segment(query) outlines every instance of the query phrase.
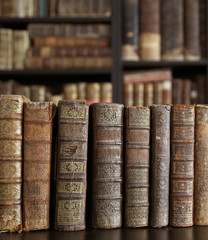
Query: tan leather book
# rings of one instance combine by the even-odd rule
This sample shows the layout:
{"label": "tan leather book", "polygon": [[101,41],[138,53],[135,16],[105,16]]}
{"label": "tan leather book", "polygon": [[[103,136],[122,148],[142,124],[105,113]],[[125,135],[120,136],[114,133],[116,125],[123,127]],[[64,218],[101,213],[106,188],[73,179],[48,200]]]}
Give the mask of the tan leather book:
{"label": "tan leather book", "polygon": [[140,106],[140,107],[144,106],[144,83],[140,82],[141,83],[135,83],[134,86],[134,105],[136,106]]}
{"label": "tan leather book", "polygon": [[153,83],[145,83],[144,86],[144,106],[151,106],[149,105],[153,104]]}
{"label": "tan leather book", "polygon": [[163,87],[163,82],[157,82],[153,83],[153,103],[159,105],[161,105],[163,100],[163,93],[162,95]]}
{"label": "tan leather book", "polygon": [[107,102],[111,103],[113,100],[113,86],[111,82],[102,82],[100,85],[100,101],[103,102]]}
{"label": "tan leather book", "polygon": [[124,105],[127,106],[133,106],[134,104],[134,84],[132,83],[126,83],[128,84],[124,84]]}
{"label": "tan leather book", "polygon": [[195,130],[194,132],[195,120],[195,105],[173,105],[171,111],[171,161],[170,184],[170,225],[176,227],[187,227],[193,225],[193,205],[194,178],[194,138]]}
{"label": "tan leather book", "polygon": [[25,85],[18,85],[14,87],[14,89],[13,93],[17,95],[21,95],[25,96],[25,97],[30,99],[30,87]]}
{"label": "tan leather book", "polygon": [[50,219],[49,215],[50,207],[50,192],[51,170],[51,157],[52,135],[52,125],[56,110],[56,106],[52,103],[46,102],[43,103],[39,102],[30,102],[24,104],[24,157],[23,194],[23,226],[25,231],[33,230],[48,229],[50,226]]}
{"label": "tan leather book", "polygon": [[148,226],[149,218],[149,162],[150,140],[150,112],[149,108],[145,107],[126,107],[125,110],[126,126],[125,149],[125,226],[133,228],[139,227]]}
{"label": "tan leather book", "polygon": [[77,84],[75,83],[66,83],[68,84],[64,84],[63,87],[64,99],[66,100],[70,100],[70,99],[74,100],[78,99],[78,93]]}
{"label": "tan leather book", "polygon": [[23,102],[30,101],[22,96],[10,95],[1,95],[0,98],[0,231],[8,231],[13,232],[22,230],[22,144],[23,134],[22,130],[23,108]]}
{"label": "tan leather book", "polygon": [[0,80],[0,94],[12,94],[13,92],[14,85],[14,81],[13,80],[9,80],[5,81]]}
{"label": "tan leather book", "polygon": [[30,97],[31,101],[38,102],[44,102],[46,97],[46,87],[42,85],[32,85],[30,88]]}
{"label": "tan leather book", "polygon": [[77,85],[78,95],[78,99],[86,99],[86,94],[87,82],[78,82]]}
{"label": "tan leather book", "polygon": [[90,104],[100,102],[100,83],[95,82],[93,83],[87,83],[86,93],[86,97]]}
{"label": "tan leather book", "polygon": [[208,148],[207,136],[208,134],[208,125],[207,121],[208,115],[208,106],[204,105],[196,105],[196,110],[195,143],[195,149],[194,182],[194,224],[197,225],[208,225],[208,193],[207,189],[208,183],[208,169],[207,165],[208,155],[207,156]]}
{"label": "tan leather book", "polygon": [[88,128],[88,102],[84,100],[64,100],[59,102],[58,109],[59,113],[58,128],[58,154],[57,165],[56,188],[56,198],[55,221],[55,229],[61,231],[73,231],[85,229],[86,193],[86,180],[87,152]]}
{"label": "tan leather book", "polygon": [[96,103],[92,105],[93,115],[93,178],[92,182],[93,186],[92,201],[92,227],[100,229],[105,229],[120,228],[122,224],[122,200],[123,196],[122,192],[123,184],[122,186],[123,176],[122,170],[123,158],[123,110],[124,108],[122,104],[104,103]]}
{"label": "tan leather book", "polygon": [[151,111],[151,164],[150,162],[151,170],[150,176],[151,182],[150,193],[151,198],[150,207],[150,225],[153,227],[158,227],[158,228],[167,226],[169,222],[169,182],[170,160],[170,123],[171,105],[153,105],[150,107]]}

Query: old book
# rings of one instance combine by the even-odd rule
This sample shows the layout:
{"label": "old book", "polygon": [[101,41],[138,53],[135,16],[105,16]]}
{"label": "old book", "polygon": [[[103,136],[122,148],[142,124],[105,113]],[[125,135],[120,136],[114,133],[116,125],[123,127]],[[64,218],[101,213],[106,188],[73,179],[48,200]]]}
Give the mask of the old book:
{"label": "old book", "polygon": [[77,84],[78,98],[79,99],[87,99],[86,96],[86,92],[87,82],[78,82]]}
{"label": "old book", "polygon": [[9,80],[5,81],[0,80],[0,94],[8,94],[6,95],[10,94],[9,95],[13,93],[14,83],[14,81],[13,80]]}
{"label": "old book", "polygon": [[125,140],[125,226],[133,228],[139,227],[148,226],[149,220],[149,162],[150,140],[150,112],[149,108],[145,107],[126,107],[125,110],[126,131]]}
{"label": "old book", "polygon": [[71,99],[76,100],[78,98],[77,85],[76,83],[66,83],[68,84],[64,84],[63,87],[64,99],[68,100]]}
{"label": "old book", "polygon": [[162,94],[163,102],[164,106],[166,104],[171,104],[172,102],[172,81],[170,80],[165,80],[167,81],[163,81],[163,87]]}
{"label": "old book", "polygon": [[155,61],[156,60],[157,61],[161,59],[161,53],[160,55],[161,47],[160,49],[161,44],[160,27],[160,0],[140,0],[140,7],[139,11],[140,17],[140,40],[139,45],[140,45],[139,49],[140,55],[141,60]]}
{"label": "old book", "polygon": [[151,109],[151,164],[150,162],[151,169],[151,173],[150,177],[151,181],[150,196],[151,200],[150,205],[150,225],[153,227],[164,227],[168,225],[169,219],[169,182],[170,160],[170,123],[171,105],[152,105],[150,109]]}
{"label": "old book", "polygon": [[76,13],[75,6],[77,1],[73,0],[59,0],[57,6],[57,12],[58,16],[64,17],[71,16]]}
{"label": "old book", "polygon": [[189,79],[183,79],[182,85],[183,83],[182,90],[182,104],[185,104],[190,105],[191,103],[191,80]]}
{"label": "old book", "polygon": [[59,101],[64,99],[63,94],[58,94],[60,95],[51,95],[48,97],[48,101],[51,102],[53,102],[57,107],[58,105],[58,103]]}
{"label": "old book", "polygon": [[195,132],[196,130],[195,137],[195,147],[194,180],[194,224],[197,225],[208,225],[208,221],[207,217],[208,211],[208,193],[207,189],[208,177],[208,170],[207,166],[208,154],[207,156],[208,148],[207,136],[208,134],[208,125],[207,121],[208,115],[208,106],[202,105],[197,105],[196,108],[196,123]]}
{"label": "old book", "polygon": [[47,17],[49,14],[49,0],[38,0],[38,8],[39,12],[38,16],[43,17]]}
{"label": "old book", "polygon": [[39,102],[30,102],[24,104],[24,155],[23,194],[23,226],[25,231],[33,230],[46,229],[50,228],[50,219],[49,215],[50,201],[50,191],[51,169],[51,157],[52,135],[52,124],[55,113],[56,108],[54,104],[47,102],[43,103]]}
{"label": "old book", "polygon": [[134,86],[134,105],[136,106],[140,106],[140,107],[144,106],[144,83],[140,82],[141,83],[135,83]]}
{"label": "old book", "polygon": [[122,172],[123,156],[123,104],[101,103],[96,103],[92,105],[93,111],[93,178],[92,182],[93,186],[92,203],[93,208],[92,211],[92,227],[96,228],[105,229],[120,228],[122,224],[122,186],[123,176]]}
{"label": "old book", "polygon": [[124,84],[124,105],[127,106],[133,106],[134,104],[134,84],[132,83],[126,83],[128,84]]}
{"label": "old book", "polygon": [[2,16],[5,17],[24,17],[24,0],[2,0]]}
{"label": "old book", "polygon": [[151,106],[149,105],[153,104],[153,83],[145,83],[144,86],[144,106]]}
{"label": "old book", "polygon": [[55,221],[55,229],[61,231],[72,231],[85,229],[85,222],[86,184],[87,150],[88,128],[88,103],[84,100],[64,100],[59,102],[58,109],[59,113],[58,128],[58,153],[57,166],[56,189],[56,198]]}
{"label": "old book", "polygon": [[113,100],[113,86],[111,82],[102,82],[100,85],[100,101],[103,102],[107,102],[111,103]]}
{"label": "old book", "polygon": [[187,227],[193,225],[193,206],[194,174],[194,138],[195,130],[194,132],[195,122],[195,109],[194,105],[173,105],[171,111],[172,111],[171,116],[171,158],[170,187],[170,225],[177,227]]}
{"label": "old book", "polygon": [[192,81],[191,84],[191,91],[190,95],[191,99],[191,104],[197,104],[198,102],[198,95],[197,86],[196,82]]}
{"label": "old book", "polygon": [[205,0],[200,0],[199,3],[199,15],[200,21],[199,19],[200,25],[200,43],[201,57],[202,59],[206,59],[207,55],[207,23],[207,16],[206,12],[207,6],[207,1]]}
{"label": "old book", "polygon": [[13,232],[22,230],[22,144],[23,134],[22,130],[23,108],[23,103],[30,100],[28,100],[22,96],[2,95],[0,97],[0,231],[8,231]]}
{"label": "old book", "polygon": [[19,86],[15,86],[14,89],[13,93],[17,95],[22,95],[29,99],[30,99],[30,87],[25,85],[17,85]]}
{"label": "old book", "polygon": [[46,93],[46,87],[43,85],[34,85],[30,86],[30,97],[31,101],[38,102],[43,102],[45,101]]}
{"label": "old book", "polygon": [[35,0],[31,0],[29,1],[25,0],[23,1],[24,9],[24,16],[27,17],[33,17],[35,16],[34,11],[34,4]]}
{"label": "old book", "polygon": [[56,15],[56,11],[57,7],[56,9],[57,5],[56,7],[57,1],[55,0],[50,0],[49,3],[49,16],[51,17],[55,17]]}
{"label": "old book", "polygon": [[138,61],[139,59],[138,49],[139,39],[139,31],[138,33],[139,27],[139,0],[123,0],[123,25],[122,23],[123,29],[123,35],[122,58],[123,60],[132,61]]}
{"label": "old book", "polygon": [[153,103],[159,105],[161,105],[163,100],[163,94],[162,96],[163,86],[163,82],[157,82],[153,83]]}
{"label": "old book", "polygon": [[161,52],[162,56],[162,60],[175,60],[180,61],[184,60],[184,36],[183,17],[184,1],[182,0],[162,0],[161,3],[161,33],[162,47]]}
{"label": "old book", "polygon": [[183,80],[181,79],[174,79],[172,83],[172,100],[173,104],[182,104],[182,100],[183,88]]}
{"label": "old book", "polygon": [[197,103],[200,104],[205,104],[207,100],[206,97],[206,75],[201,74],[199,74],[197,75],[196,76],[197,90],[198,94],[198,98]]}
{"label": "old book", "polygon": [[201,58],[200,53],[200,30],[199,7],[200,1],[196,0],[185,0],[184,3],[184,30],[185,50],[185,59],[188,60],[194,60],[192,61],[198,60]]}
{"label": "old book", "polygon": [[93,83],[87,83],[86,94],[87,100],[88,100],[90,104],[100,102],[100,83],[95,82]]}

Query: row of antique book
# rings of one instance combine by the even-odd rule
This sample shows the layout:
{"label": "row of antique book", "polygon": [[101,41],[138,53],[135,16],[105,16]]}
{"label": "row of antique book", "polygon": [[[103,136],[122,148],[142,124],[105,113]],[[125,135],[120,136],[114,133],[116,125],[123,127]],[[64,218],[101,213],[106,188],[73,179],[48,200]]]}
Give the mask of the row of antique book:
{"label": "row of antique book", "polygon": [[207,0],[178,0],[174,1],[170,0],[123,0],[123,43],[122,56],[124,60],[132,60],[136,61],[141,60],[157,61],[162,60],[175,60],[179,61],[186,60],[198,60],[206,57],[206,8]]}
{"label": "row of antique book", "polygon": [[[58,108],[58,120],[53,121],[56,114],[56,106],[49,102],[31,102],[23,96],[1,95],[0,102],[0,231],[25,231],[49,228],[49,210],[56,216],[50,220],[54,221],[54,229],[61,231],[73,231],[86,229],[86,222],[92,221],[91,226],[95,228],[108,229],[121,227],[123,222],[125,226],[133,228],[146,226],[163,227],[169,225],[177,227],[185,227],[195,225],[208,225],[208,191],[207,187],[208,177],[208,169],[207,165],[208,155],[208,107],[204,105],[153,105],[149,107],[125,107],[121,104],[109,103],[95,103],[89,106],[86,100],[67,100],[59,101]],[[56,174],[52,179],[53,186],[50,190],[50,179],[55,167]],[[86,217],[86,197],[88,193],[87,209],[88,213]],[[51,159],[52,154],[56,156],[56,160]],[[54,193],[50,199],[50,191]]]}
{"label": "row of antique book", "polygon": [[109,0],[69,0],[0,0],[0,16],[5,17],[48,17],[46,16],[55,17],[55,16],[62,17],[103,17],[111,15],[111,1]]}

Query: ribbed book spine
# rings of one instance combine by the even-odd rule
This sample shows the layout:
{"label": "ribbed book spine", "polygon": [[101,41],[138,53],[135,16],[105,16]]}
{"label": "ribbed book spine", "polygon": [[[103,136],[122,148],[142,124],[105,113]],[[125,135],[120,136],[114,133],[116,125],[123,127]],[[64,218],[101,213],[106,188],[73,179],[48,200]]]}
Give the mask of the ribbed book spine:
{"label": "ribbed book spine", "polygon": [[150,177],[151,181],[151,205],[150,217],[151,215],[150,223],[152,227],[164,227],[168,225],[169,217],[169,181],[170,159],[170,120],[171,106],[165,105],[152,105],[150,109],[151,109],[151,173]]}
{"label": "ribbed book spine", "polygon": [[49,215],[50,203],[50,191],[51,169],[51,157],[52,135],[52,123],[53,117],[55,113],[55,105],[52,103],[47,103],[32,102],[24,104],[24,151],[23,190],[23,224],[24,230],[29,231],[29,230],[48,229],[50,226],[50,219]]}
{"label": "ribbed book spine", "polygon": [[153,83],[145,83],[144,86],[144,106],[151,106],[149,105],[153,104]]}
{"label": "ribbed book spine", "polygon": [[25,99],[21,96],[3,95],[0,98],[0,231],[8,231],[13,232],[22,230],[22,141],[23,137],[22,132],[23,106],[23,102],[27,99]]}
{"label": "ribbed book spine", "polygon": [[202,105],[197,105],[196,108],[196,117],[195,150],[195,163],[194,168],[195,166],[194,173],[195,178],[194,187],[194,224],[197,225],[208,225],[208,217],[207,219],[208,213],[208,164],[207,166],[208,160],[208,143],[207,139],[208,135],[208,106]]}
{"label": "ribbed book spine", "polygon": [[93,140],[93,179],[92,183],[93,185],[92,204],[93,208],[92,215],[92,226],[95,228],[105,229],[120,228],[122,224],[122,200],[123,196],[122,192],[123,186],[123,176],[122,172],[123,160],[123,104],[99,103],[95,103],[93,106]]}
{"label": "ribbed book spine", "polygon": [[125,113],[126,123],[125,130],[126,128],[125,149],[125,226],[133,228],[139,227],[148,226],[149,216],[149,162],[150,140],[150,112],[149,108],[145,107],[127,107]]}
{"label": "ribbed book spine", "polygon": [[133,106],[134,104],[134,84],[132,83],[126,83],[128,84],[124,84],[124,102],[125,106]]}
{"label": "ribbed book spine", "polygon": [[56,230],[63,231],[69,231],[82,230],[86,228],[85,218],[86,204],[86,187],[87,183],[86,176],[88,132],[88,115],[89,109],[87,101],[83,100],[63,100],[59,101],[58,110],[59,117],[58,124],[58,157],[57,162],[56,191],[55,227]]}
{"label": "ribbed book spine", "polygon": [[187,227],[193,225],[193,208],[194,202],[193,203],[194,180],[194,140],[195,112],[195,107],[192,105],[173,105],[171,111],[171,152],[171,168],[170,181],[171,185],[170,189],[170,225],[177,227]]}

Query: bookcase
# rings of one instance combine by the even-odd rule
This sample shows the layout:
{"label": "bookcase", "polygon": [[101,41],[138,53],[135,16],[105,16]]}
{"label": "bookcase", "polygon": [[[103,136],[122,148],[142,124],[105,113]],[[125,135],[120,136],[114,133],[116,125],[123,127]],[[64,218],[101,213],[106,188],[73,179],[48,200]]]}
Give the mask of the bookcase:
{"label": "bookcase", "polygon": [[[81,24],[96,23],[102,23],[110,25],[112,33],[111,38],[113,65],[111,69],[76,69],[60,70],[56,69],[34,70],[0,70],[0,79],[8,79],[12,78],[26,84],[39,83],[46,83],[51,86],[56,86],[60,82],[64,82],[68,79],[73,79],[73,81],[78,81],[84,77],[86,82],[90,82],[94,80],[99,82],[106,81],[111,81],[113,85],[113,101],[117,103],[123,103],[123,72],[126,70],[132,70],[160,68],[164,68],[168,67],[173,69],[173,75],[176,76],[180,75],[185,76],[192,74],[199,73],[206,74],[206,80],[208,83],[208,59],[197,61],[137,61],[122,61],[121,57],[122,37],[122,13],[121,9],[122,5],[121,0],[112,0],[112,15],[109,17],[95,17],[91,18],[83,17],[76,18],[56,17],[12,18],[0,18],[0,26],[15,29],[25,29],[28,23],[77,23]],[[189,239],[199,239],[203,236],[206,236],[208,232],[208,227],[174,228],[168,227],[164,229],[140,228],[142,229],[127,229],[103,230],[87,229],[86,231],[76,232],[57,232],[53,230],[47,231],[41,231],[11,235],[6,233],[0,235],[0,239],[39,239],[43,240],[54,239],[77,239],[81,240],[88,239],[108,239],[124,239],[128,238],[133,239],[140,239],[144,240],[156,238],[173,239],[177,239],[177,236],[184,237],[184,240]],[[208,36],[208,18],[207,20],[207,38]],[[208,94],[205,99],[208,103]],[[206,89],[208,92],[208,84],[206,84]],[[208,16],[208,6],[206,12]]]}

